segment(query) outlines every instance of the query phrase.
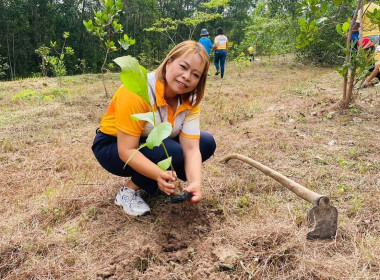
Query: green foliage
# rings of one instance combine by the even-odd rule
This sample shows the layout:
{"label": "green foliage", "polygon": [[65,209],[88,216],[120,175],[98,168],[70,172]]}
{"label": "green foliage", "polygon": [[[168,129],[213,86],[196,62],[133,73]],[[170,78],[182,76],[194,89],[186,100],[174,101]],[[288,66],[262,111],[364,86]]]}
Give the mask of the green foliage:
{"label": "green foliage", "polygon": [[30,89],[26,89],[16,94],[12,97],[12,101],[20,100],[31,100],[36,98],[40,98],[40,94],[39,93],[35,91]]}
{"label": "green foliage", "polygon": [[141,148],[146,147],[150,149],[162,145],[168,158],[158,163],[159,168],[165,171],[171,164],[171,159],[166,150],[163,140],[170,136],[172,129],[170,122],[163,122],[156,126],[156,119],[154,110],[150,100],[148,89],[147,72],[145,68],[139,64],[137,60],[131,56],[117,57],[114,61],[121,67],[121,81],[125,87],[145,100],[151,107],[151,112],[139,114],[135,114],[130,117],[136,121],[147,121],[154,126],[147,138],[145,143],[143,144],[130,156],[125,165],[127,165],[131,159]]}
{"label": "green foliage", "polygon": [[206,3],[202,3],[202,6],[209,9],[222,7],[225,8],[226,8],[228,4],[231,1],[229,0],[210,0],[210,1]]}
{"label": "green foliage", "polygon": [[168,158],[164,160],[159,162],[158,165],[160,169],[166,171],[170,166],[172,161],[172,157],[168,157]]}
{"label": "green foliage", "polygon": [[78,59],[78,63],[79,62],[76,66],[76,68],[80,70],[82,74],[85,74],[87,69],[87,67],[86,60],[84,59]]}
{"label": "green foliage", "polygon": [[69,91],[58,88],[54,88],[56,89],[47,90],[40,92],[39,92],[29,89],[24,90],[14,95],[11,100],[14,101],[20,100],[27,101],[41,100],[46,101],[52,101],[65,98],[68,94],[68,92]]}
{"label": "green foliage", "polygon": [[51,50],[50,48],[44,45],[42,45],[37,49],[35,50],[35,54],[36,53],[41,57],[42,61],[40,65],[42,76],[45,77],[47,76],[47,67],[49,63],[48,62],[48,56]]}
{"label": "green foliage", "polygon": [[[117,51],[118,49],[115,45],[115,43],[112,39],[113,35],[123,33],[123,26],[119,23],[117,18],[119,15],[119,13],[124,9],[122,0],[103,0],[103,5],[102,10],[98,11],[94,11],[94,18],[95,24],[91,19],[87,21],[83,21],[83,23],[89,33],[99,38],[103,43],[107,53],[110,51]],[[129,38],[127,34],[123,34],[123,36],[117,41],[122,49],[127,50],[130,46],[135,44],[135,40],[130,38]]]}
{"label": "green foliage", "polygon": [[8,63],[4,62],[3,63],[4,59],[0,56],[0,79],[1,77],[6,75],[6,70],[10,69],[9,68],[9,67]]}
{"label": "green foliage", "polygon": [[308,46],[313,40],[314,42],[314,34],[318,29],[316,25],[316,21],[314,20],[308,21],[303,18],[299,18],[298,21],[300,29],[300,32],[296,39],[297,43],[297,48],[302,48]]}
{"label": "green foliage", "polygon": [[[245,67],[249,67],[251,63],[249,60],[249,59],[245,53],[243,52],[242,52],[234,59],[234,63],[237,68],[241,70],[241,69]],[[241,72],[240,70],[239,73]]]}
{"label": "green foliage", "polygon": [[121,80],[124,86],[141,97],[149,104],[151,104],[150,102],[147,83],[147,72],[145,68],[139,65],[138,61],[134,58],[130,56],[120,57],[113,60],[120,66],[121,70]]}
{"label": "green foliage", "polygon": [[188,28],[189,32],[188,39],[192,39],[195,29],[199,24],[214,20],[220,18],[222,18],[222,15],[215,13],[210,14],[196,11],[194,15],[195,16],[185,18],[179,23],[184,25]]}
{"label": "green foliage", "polygon": [[[298,57],[308,61],[326,64],[338,64],[343,60],[338,56],[341,54],[337,49],[336,43],[337,44],[344,42],[342,37],[346,32],[350,25],[350,18],[352,14],[352,9],[346,3],[342,6],[342,1],[338,0],[329,0],[325,1],[317,0],[304,0],[299,3],[299,7],[296,11],[298,16],[298,20],[297,51]],[[341,22],[344,22],[342,24],[336,25]]]}
{"label": "green foliage", "polygon": [[[150,28],[145,28],[144,31],[153,32],[157,32],[161,33],[167,37],[173,44],[176,44],[176,36],[179,32],[180,28],[184,26],[188,31],[188,35],[184,36],[180,33],[181,41],[183,38],[192,39],[194,32],[196,28],[199,24],[204,23],[215,20],[219,18],[223,18],[221,14],[217,13],[208,13],[196,10],[190,17],[186,17],[182,19],[174,19],[166,17],[160,18],[156,20]],[[203,7],[210,9],[211,8],[217,8],[223,6],[225,7],[230,0],[212,0],[208,3],[204,3]]]}
{"label": "green foliage", "polygon": [[374,53],[369,53],[368,50],[362,49],[359,51],[355,52],[352,45],[349,51],[342,46],[340,46],[341,50],[345,55],[349,54],[352,58],[350,60],[343,63],[341,67],[334,68],[342,77],[347,76],[355,67],[355,80],[354,85],[356,85],[358,81],[363,80],[368,74],[370,69],[374,63]]}
{"label": "green foliage", "polygon": [[178,21],[170,18],[163,18],[156,20],[152,26],[148,28],[145,28],[144,31],[153,32],[157,32],[161,33],[167,37],[174,44],[175,44],[175,40],[174,39],[177,31],[178,25]]}
{"label": "green foliage", "polygon": [[[124,8],[122,0],[102,0],[102,9],[98,11],[94,11],[94,23],[91,19],[87,21],[83,21],[83,23],[89,33],[99,38],[102,43],[103,41],[103,46],[105,49],[105,57],[101,69],[103,80],[103,85],[107,97],[108,93],[105,83],[104,78],[104,74],[106,70],[106,66],[109,53],[118,51],[118,48],[113,40],[114,35],[123,33],[123,29],[122,25],[118,22],[118,18],[119,14]],[[135,40],[131,38],[126,34],[124,34],[118,41],[121,49],[127,50],[130,46],[135,44]]]}
{"label": "green foliage", "polygon": [[245,195],[244,196],[240,196],[238,199],[237,203],[238,207],[243,208],[248,207],[250,206],[250,202],[249,198]]}
{"label": "green foliage", "polygon": [[147,145],[148,148],[153,149],[154,147],[158,147],[162,142],[165,139],[170,136],[170,135],[172,131],[172,127],[170,123],[168,122],[163,122],[158,125],[155,126],[149,134],[146,141]]}
{"label": "green foliage", "polygon": [[294,31],[291,27],[291,18],[272,18],[268,17],[268,14],[262,14],[259,8],[251,17],[250,21],[245,29],[245,37],[241,45],[240,52],[245,52],[250,45],[254,46],[256,55],[268,55],[283,54],[291,52],[294,48],[295,35]]}
{"label": "green foliage", "polygon": [[376,25],[376,24],[380,26],[380,10],[375,9],[373,12],[368,12],[367,15],[371,22]]}
{"label": "green foliage", "polygon": [[70,47],[69,46],[65,46],[66,40],[69,36],[69,32],[64,32],[63,36],[64,40],[63,45],[60,52],[58,49],[57,43],[56,41],[52,42],[51,40],[50,45],[52,49],[53,49],[56,54],[56,56],[48,56],[48,55],[50,51],[51,50],[44,46],[42,46],[38,49],[35,51],[38,53],[43,57],[43,64],[45,59],[50,65],[53,69],[53,72],[55,76],[59,78],[59,84],[61,87],[62,83],[62,76],[66,75],[66,67],[64,62],[65,54],[69,55],[73,55],[74,54],[74,50]]}

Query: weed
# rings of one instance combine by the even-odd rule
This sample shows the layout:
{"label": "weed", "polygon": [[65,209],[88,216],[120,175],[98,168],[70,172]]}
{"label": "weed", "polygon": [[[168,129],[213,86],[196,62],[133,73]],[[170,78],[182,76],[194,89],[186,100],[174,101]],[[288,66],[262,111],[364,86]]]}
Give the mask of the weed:
{"label": "weed", "polygon": [[157,224],[160,225],[164,225],[164,223],[162,219],[160,218],[157,219],[153,221],[155,222],[153,222],[156,226]]}
{"label": "weed", "polygon": [[243,208],[248,207],[250,206],[250,202],[249,198],[245,195],[243,196],[242,196],[238,198],[238,202],[237,203],[238,207]]}
{"label": "weed", "polygon": [[358,153],[354,147],[350,147],[349,146],[348,151],[350,158],[354,159],[354,160],[358,159]]}
{"label": "weed", "polygon": [[86,220],[96,220],[97,218],[97,214],[98,216],[99,211],[95,206],[91,206],[86,210],[85,215]]}
{"label": "weed", "polygon": [[137,257],[135,263],[135,269],[141,272],[145,272],[148,269],[149,265],[149,260],[145,258]]}
{"label": "weed", "polygon": [[355,105],[356,104],[350,103],[348,107],[349,109],[349,115],[358,115],[360,112],[361,114],[361,112],[360,108]]}
{"label": "weed", "polygon": [[68,95],[68,91],[64,89],[55,89],[47,90],[40,92],[35,91],[30,89],[26,89],[16,94],[12,97],[12,101],[22,100],[25,101],[41,100],[46,101],[53,101],[59,99],[63,99]]}
{"label": "weed", "polygon": [[27,100],[40,99],[41,95],[37,92],[33,90],[29,89],[26,89],[16,94],[12,97],[12,101],[20,100]]}
{"label": "weed", "polygon": [[282,142],[279,142],[279,148],[282,150],[286,150],[288,146],[288,143],[284,142],[280,141]]}
{"label": "weed", "polygon": [[16,149],[12,142],[11,141],[7,139],[2,139],[0,143],[1,149],[4,152],[12,152],[16,151]]}
{"label": "weed", "polygon": [[342,187],[341,185],[337,192],[338,194],[342,194],[342,193],[347,191],[347,189],[346,185],[342,185]]}
{"label": "weed", "polygon": [[349,216],[353,217],[354,216],[362,209],[363,205],[361,198],[356,194],[353,197],[352,205],[351,210],[349,214]]}

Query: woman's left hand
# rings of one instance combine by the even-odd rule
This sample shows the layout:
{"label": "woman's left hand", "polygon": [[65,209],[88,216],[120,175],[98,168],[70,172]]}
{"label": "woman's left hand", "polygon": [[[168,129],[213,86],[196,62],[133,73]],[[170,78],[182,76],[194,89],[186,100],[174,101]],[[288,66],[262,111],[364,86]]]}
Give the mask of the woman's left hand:
{"label": "woman's left hand", "polygon": [[193,195],[193,197],[188,201],[184,203],[188,204],[194,204],[200,202],[202,198],[202,193],[201,189],[202,189],[200,184],[191,183],[193,184],[189,184],[187,188],[184,189],[184,191],[186,191]]}

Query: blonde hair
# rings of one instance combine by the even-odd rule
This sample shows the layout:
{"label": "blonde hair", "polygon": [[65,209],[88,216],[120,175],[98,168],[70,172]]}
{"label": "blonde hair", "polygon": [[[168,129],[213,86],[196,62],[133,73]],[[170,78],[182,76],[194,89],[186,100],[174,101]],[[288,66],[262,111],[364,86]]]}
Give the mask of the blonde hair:
{"label": "blonde hair", "polygon": [[193,54],[199,54],[202,60],[203,71],[200,78],[198,83],[194,90],[188,93],[182,95],[183,100],[185,101],[189,100],[193,106],[198,105],[204,97],[207,75],[210,63],[210,59],[205,49],[201,44],[196,42],[197,41],[189,40],[180,43],[172,49],[164,60],[158,67],[155,72],[157,79],[164,83],[166,82],[166,65],[169,60],[173,61],[173,60],[184,55]]}

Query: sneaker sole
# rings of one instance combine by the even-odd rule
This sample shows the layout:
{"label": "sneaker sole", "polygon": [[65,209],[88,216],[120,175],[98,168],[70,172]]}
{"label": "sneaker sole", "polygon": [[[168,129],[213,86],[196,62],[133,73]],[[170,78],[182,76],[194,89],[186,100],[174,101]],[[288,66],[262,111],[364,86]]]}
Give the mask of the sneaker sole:
{"label": "sneaker sole", "polygon": [[149,211],[147,211],[141,214],[137,214],[137,215],[133,213],[131,213],[125,210],[122,204],[118,199],[119,196],[117,195],[114,202],[116,205],[122,207],[123,211],[127,213],[128,215],[133,216],[146,216],[151,214],[151,212]]}

